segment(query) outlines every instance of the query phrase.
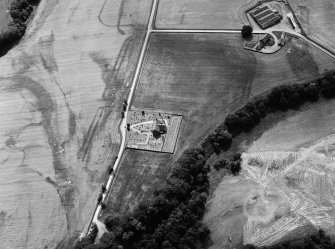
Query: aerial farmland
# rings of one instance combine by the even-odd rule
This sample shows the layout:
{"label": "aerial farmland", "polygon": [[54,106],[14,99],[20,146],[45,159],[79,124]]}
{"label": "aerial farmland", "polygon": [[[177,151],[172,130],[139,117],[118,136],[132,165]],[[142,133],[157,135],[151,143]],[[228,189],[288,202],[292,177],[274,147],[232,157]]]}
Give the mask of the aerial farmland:
{"label": "aerial farmland", "polygon": [[[324,240],[334,237],[334,134],[335,61],[333,15],[334,4],[330,1],[275,0],[271,1],[244,0],[182,1],[154,0],[40,0],[7,0],[0,3],[0,33],[0,44],[15,38],[1,53],[0,132],[3,143],[0,153],[0,238],[4,249],[85,248],[205,248],[209,249],[280,246],[284,243],[304,243],[312,235]],[[17,28],[21,32],[19,37],[13,35]]]}

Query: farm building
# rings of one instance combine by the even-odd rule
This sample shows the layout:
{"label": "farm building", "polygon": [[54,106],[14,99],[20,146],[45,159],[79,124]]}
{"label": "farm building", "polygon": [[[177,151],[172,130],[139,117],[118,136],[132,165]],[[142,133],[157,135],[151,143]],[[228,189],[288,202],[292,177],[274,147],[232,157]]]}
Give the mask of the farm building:
{"label": "farm building", "polygon": [[250,14],[256,22],[262,29],[266,29],[278,23],[279,23],[282,18],[282,17],[277,11],[273,11],[268,5],[263,5],[265,6],[259,6],[250,11]]}
{"label": "farm building", "polygon": [[265,37],[260,40],[260,44],[261,42],[265,47],[266,45],[270,46],[274,45],[275,42],[274,41],[273,37],[269,34],[268,33]]}
{"label": "farm building", "polygon": [[257,50],[259,51],[260,50],[267,46],[272,46],[276,43],[275,42],[273,38],[270,34],[268,34],[265,36],[260,40],[258,45],[256,49]]}

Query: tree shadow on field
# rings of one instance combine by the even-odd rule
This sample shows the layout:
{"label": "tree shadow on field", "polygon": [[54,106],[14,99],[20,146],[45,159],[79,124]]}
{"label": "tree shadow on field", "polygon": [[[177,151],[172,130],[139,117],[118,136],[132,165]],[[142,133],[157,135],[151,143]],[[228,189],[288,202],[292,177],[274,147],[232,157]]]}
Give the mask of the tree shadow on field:
{"label": "tree shadow on field", "polygon": [[290,36],[289,41],[290,48],[286,55],[287,60],[293,72],[299,80],[303,80],[307,78],[308,77],[316,77],[320,75],[319,68],[310,50],[314,48],[310,45],[298,39],[291,37]]}

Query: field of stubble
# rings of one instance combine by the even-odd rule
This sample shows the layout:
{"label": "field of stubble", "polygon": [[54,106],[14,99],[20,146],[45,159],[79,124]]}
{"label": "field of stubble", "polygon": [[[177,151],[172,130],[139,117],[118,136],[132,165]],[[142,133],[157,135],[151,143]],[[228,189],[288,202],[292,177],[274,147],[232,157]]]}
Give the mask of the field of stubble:
{"label": "field of stubble", "polygon": [[0,198],[0,237],[3,248],[54,248],[58,245],[62,248],[78,237],[88,223],[93,213],[100,187],[103,182],[110,163],[118,152],[120,139],[118,131],[122,102],[128,93],[127,82],[131,80],[138,56],[143,37],[143,31],[150,9],[150,0],[147,5],[139,1],[74,1],[52,0],[41,2],[22,42],[5,56],[0,59],[1,70],[0,74],[1,88],[0,94],[1,104],[1,144],[0,181],[1,185]]}

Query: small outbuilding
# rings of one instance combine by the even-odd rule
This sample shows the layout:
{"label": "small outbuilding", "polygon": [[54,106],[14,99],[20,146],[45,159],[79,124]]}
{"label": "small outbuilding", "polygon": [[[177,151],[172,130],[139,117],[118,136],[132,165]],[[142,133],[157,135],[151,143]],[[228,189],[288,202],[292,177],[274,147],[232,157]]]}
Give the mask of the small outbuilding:
{"label": "small outbuilding", "polygon": [[262,47],[268,46],[272,46],[276,43],[275,42],[273,38],[270,34],[268,34],[260,40],[260,44],[262,44]]}
{"label": "small outbuilding", "polygon": [[156,119],[155,122],[154,127],[156,128],[154,129],[160,132],[160,134],[165,134],[167,132],[167,128],[164,120],[160,119]]}
{"label": "small outbuilding", "polygon": [[152,134],[153,132],[154,137],[159,137],[159,136],[167,133],[167,127],[164,120],[162,119],[156,119],[154,122],[154,130],[152,130]]}

